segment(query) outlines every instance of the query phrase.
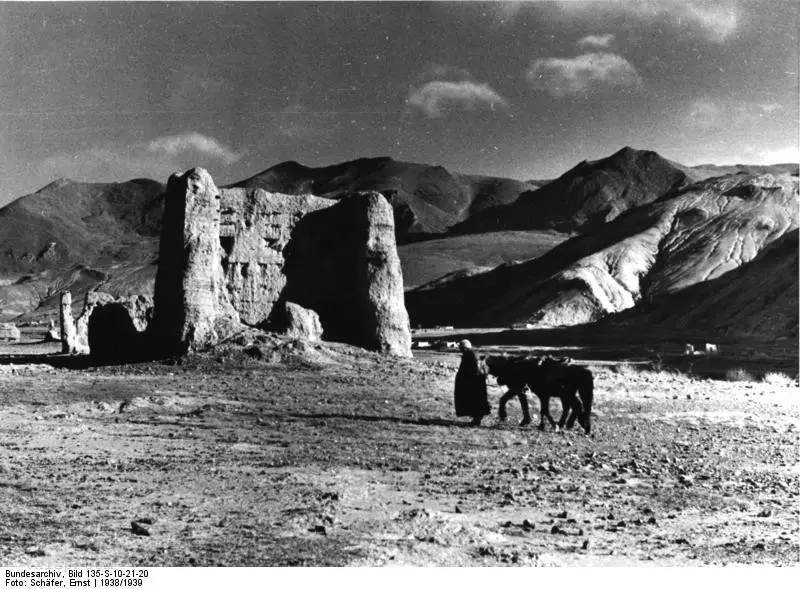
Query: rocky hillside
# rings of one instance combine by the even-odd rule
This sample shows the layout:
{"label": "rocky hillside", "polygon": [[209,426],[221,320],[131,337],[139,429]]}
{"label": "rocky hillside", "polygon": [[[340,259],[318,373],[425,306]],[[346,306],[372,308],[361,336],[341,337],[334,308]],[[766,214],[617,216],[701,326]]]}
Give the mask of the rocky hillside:
{"label": "rocky hillside", "polygon": [[252,177],[230,186],[261,189],[288,194],[306,194],[334,198],[349,192],[374,190],[383,193],[390,201],[395,211],[396,229],[399,243],[416,240],[420,235],[443,233],[452,226],[485,209],[513,202],[522,193],[535,188],[537,184],[503,178],[457,174],[442,167],[397,161],[387,157],[377,158],[365,158],[325,167],[311,168],[292,161],[279,164]]}
{"label": "rocky hillside", "polygon": [[483,210],[453,228],[453,233],[477,233],[500,230],[556,229],[563,232],[586,231],[612,220],[627,210],[644,205],[689,184],[693,181],[681,167],[663,158],[653,151],[642,151],[626,147],[606,158],[589,162],[582,162],[557,179],[536,190],[523,193],[515,202]]}
{"label": "rocky hillside", "polygon": [[150,180],[138,179],[121,183],[84,183],[67,180],[58,180],[32,194],[19,198],[0,210],[0,317],[10,318],[35,309],[43,304],[50,306],[59,291],[65,288],[74,289],[76,306],[85,291],[103,285],[112,292],[121,290],[123,294],[152,291],[161,219],[163,184]]}
{"label": "rocky hillside", "polygon": [[0,272],[32,274],[43,270],[59,268],[76,263],[90,265],[135,260],[142,249],[148,256],[152,251],[145,242],[160,235],[162,183],[141,179],[120,183],[85,183],[62,179],[51,183],[35,193],[17,199],[0,210]]}
{"label": "rocky hillside", "polygon": [[723,333],[727,335],[743,334],[773,339],[782,338],[798,339],[798,302],[800,295],[798,288],[798,230],[794,230],[773,241],[750,262],[717,278],[703,282],[653,300],[650,304],[644,304],[609,318],[609,324],[637,329],[651,329],[661,327]]}
{"label": "rocky hillside", "polygon": [[407,296],[407,304],[414,324],[502,325],[519,321],[546,327],[588,323],[634,306],[638,303],[680,291],[695,284],[714,279],[751,261],[767,246],[798,227],[798,177],[736,174],[707,180],[630,211],[590,232],[567,241],[536,260],[501,266],[489,272],[443,282],[411,291]]}

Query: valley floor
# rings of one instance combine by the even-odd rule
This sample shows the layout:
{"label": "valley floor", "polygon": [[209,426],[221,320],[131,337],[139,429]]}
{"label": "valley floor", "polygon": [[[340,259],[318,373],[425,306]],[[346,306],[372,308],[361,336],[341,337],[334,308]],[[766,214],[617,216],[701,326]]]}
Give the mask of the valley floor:
{"label": "valley floor", "polygon": [[[95,565],[189,566],[194,565],[489,565],[666,565],[748,563],[797,564],[800,553],[798,522],[798,390],[795,384],[735,383],[596,363],[596,433],[590,438],[576,432],[556,433],[518,427],[519,406],[509,405],[511,423],[502,424],[492,415],[477,429],[453,419],[452,386],[459,355],[430,352],[414,360],[391,360],[343,347],[317,347],[313,358],[274,365],[241,355],[190,358],[178,364],[156,363],[75,369],[53,367],[49,362],[18,364],[10,355],[0,356],[0,554],[3,566]],[[501,387],[489,387],[494,414]],[[3,347],[0,353],[18,353],[25,345]],[[48,349],[29,345],[25,353]],[[134,519],[143,533],[132,532]]]}

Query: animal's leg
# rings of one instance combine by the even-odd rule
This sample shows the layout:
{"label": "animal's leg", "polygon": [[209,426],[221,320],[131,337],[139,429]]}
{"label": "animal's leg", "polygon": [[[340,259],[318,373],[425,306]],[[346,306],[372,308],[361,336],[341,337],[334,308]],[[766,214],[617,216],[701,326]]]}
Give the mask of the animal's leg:
{"label": "animal's leg", "polygon": [[561,398],[562,414],[558,424],[562,427],[566,426],[567,429],[571,429],[574,425],[575,421],[579,416],[575,409],[576,402],[580,407],[582,412],[582,406],[579,398],[577,394],[577,388],[566,385],[562,390]]}
{"label": "animal's leg", "polygon": [[591,414],[587,411],[582,411],[578,419],[579,422],[585,431],[588,436],[591,432],[591,425],[590,420]]}
{"label": "animal's leg", "polygon": [[571,405],[568,400],[566,400],[564,396],[560,397],[562,413],[558,423],[558,428],[564,428],[564,426],[571,414]]}
{"label": "animal's leg", "polygon": [[582,402],[578,396],[575,395],[570,398],[570,404],[571,414],[567,423],[567,428],[572,428],[576,420],[583,426],[585,417],[585,413]]}
{"label": "animal's leg", "polygon": [[518,395],[523,415],[523,419],[520,423],[520,426],[525,426],[531,423],[531,420],[527,398],[524,390],[519,390]]}
{"label": "animal's leg", "polygon": [[550,396],[540,396],[541,405],[540,412],[540,423],[539,428],[544,431],[545,427],[545,418],[553,429],[556,429],[557,425],[555,421],[552,417],[549,411],[549,404]]}
{"label": "animal's leg", "polygon": [[499,421],[505,421],[507,417],[506,406],[507,402],[514,396],[516,395],[516,391],[509,388],[507,392],[501,396],[499,401],[498,416]]}

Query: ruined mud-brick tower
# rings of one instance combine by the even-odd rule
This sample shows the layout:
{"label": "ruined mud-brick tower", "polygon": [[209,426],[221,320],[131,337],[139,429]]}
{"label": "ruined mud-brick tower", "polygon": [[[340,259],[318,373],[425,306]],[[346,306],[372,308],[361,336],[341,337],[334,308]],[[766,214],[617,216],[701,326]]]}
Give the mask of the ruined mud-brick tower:
{"label": "ruined mud-brick tower", "polygon": [[380,193],[354,193],[338,201],[310,196],[294,196],[240,188],[218,189],[207,171],[197,168],[170,177],[166,197],[151,332],[165,351],[176,354],[210,347],[247,326],[280,332],[287,303],[294,303],[318,313],[325,339],[344,342],[394,355],[410,356],[410,327],[404,303],[402,274],[396,247],[392,208]]}
{"label": "ruined mud-brick tower", "polygon": [[154,297],[153,333],[165,350],[171,353],[197,350],[214,344],[237,330],[239,323],[238,313],[233,309],[226,294],[221,264],[219,233],[220,207],[220,194],[211,177],[204,169],[196,168],[183,174],[170,176],[166,194]]}

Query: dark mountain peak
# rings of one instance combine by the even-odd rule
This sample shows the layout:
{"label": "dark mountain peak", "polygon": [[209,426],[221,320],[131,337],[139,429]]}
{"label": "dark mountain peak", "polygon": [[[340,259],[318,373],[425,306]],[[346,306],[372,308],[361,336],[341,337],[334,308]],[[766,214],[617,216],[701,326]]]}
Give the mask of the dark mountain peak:
{"label": "dark mountain peak", "polygon": [[627,210],[652,202],[689,183],[685,170],[673,164],[654,151],[639,150],[626,146],[607,157],[592,161],[583,161],[555,180],[535,190],[523,192],[516,202],[475,215],[454,229],[456,233],[477,233],[496,230],[524,230],[554,228],[564,232],[580,231],[584,232],[612,220]]}
{"label": "dark mountain peak", "polygon": [[628,146],[627,145],[604,160],[600,160],[608,163],[620,165],[636,165],[642,163],[648,163],[654,161],[662,161],[666,164],[669,164],[667,160],[660,156],[657,152],[650,150],[638,150]]}
{"label": "dark mountain peak", "polygon": [[629,146],[625,146],[610,156],[613,159],[624,158],[628,159],[637,157],[637,155],[644,152]]}
{"label": "dark mountain peak", "polygon": [[310,168],[294,160],[289,160],[277,164],[260,173],[263,174],[269,172],[276,172],[278,171],[286,173],[287,172],[300,172],[309,170]]}
{"label": "dark mountain peak", "polygon": [[379,156],[377,157],[366,157],[358,158],[350,162],[347,162],[343,165],[352,164],[367,164],[380,165],[390,163],[404,163],[402,162],[395,162],[392,157],[386,156]]}

